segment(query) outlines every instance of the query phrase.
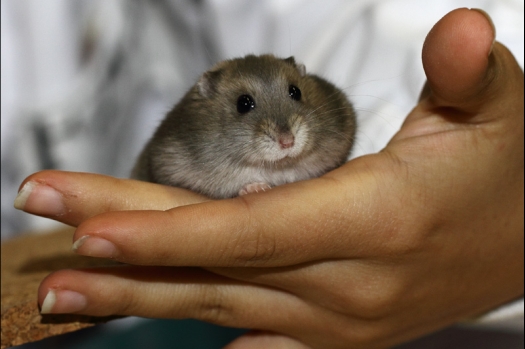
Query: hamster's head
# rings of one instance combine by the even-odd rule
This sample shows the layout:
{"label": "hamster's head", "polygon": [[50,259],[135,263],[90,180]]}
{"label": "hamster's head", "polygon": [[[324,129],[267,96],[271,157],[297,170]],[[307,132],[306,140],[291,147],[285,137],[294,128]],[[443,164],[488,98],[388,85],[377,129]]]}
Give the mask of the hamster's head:
{"label": "hamster's head", "polygon": [[343,93],[333,85],[316,76],[306,74],[304,65],[296,63],[293,57],[282,59],[269,55],[256,56],[250,55],[245,57],[222,62],[203,74],[193,90],[198,99],[206,100],[203,106],[212,106],[202,110],[210,126],[209,132],[216,132],[221,140],[220,144],[233,153],[237,162],[244,165],[284,167],[291,166],[314,153],[333,155],[341,152],[340,159],[347,156],[353,139],[355,126],[353,109]]}

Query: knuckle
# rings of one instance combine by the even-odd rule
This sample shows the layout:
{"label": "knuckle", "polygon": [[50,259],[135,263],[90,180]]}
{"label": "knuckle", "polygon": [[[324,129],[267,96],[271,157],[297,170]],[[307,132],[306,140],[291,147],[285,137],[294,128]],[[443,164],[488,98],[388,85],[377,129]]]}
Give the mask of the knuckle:
{"label": "knuckle", "polygon": [[118,314],[128,315],[135,314],[136,312],[137,305],[136,304],[131,297],[123,297],[118,302],[112,303],[114,304],[118,304],[118,308],[115,313]]}
{"label": "knuckle", "polygon": [[385,248],[386,252],[385,257],[390,257],[394,259],[401,258],[405,256],[413,255],[421,250],[424,244],[424,239],[416,233],[401,232],[396,234],[397,236],[385,243]]}
{"label": "knuckle", "polygon": [[381,280],[370,284],[365,287],[360,288],[360,290],[354,294],[353,303],[354,312],[363,320],[372,321],[379,321],[384,319],[395,313],[397,308],[402,304],[406,289],[403,285],[403,283],[393,277],[386,277]]}
{"label": "knuckle", "polygon": [[340,314],[344,314],[363,324],[372,324],[382,322],[394,315],[406,304],[407,296],[410,292],[409,283],[404,277],[397,274],[394,270],[380,271],[373,267],[369,269],[368,265],[361,275],[355,274],[353,278],[349,280],[343,281],[338,290],[330,293],[330,297],[326,297],[322,305]]}
{"label": "knuckle", "polygon": [[[414,171],[406,160],[390,152],[385,152],[389,157],[393,171],[391,176],[379,178],[382,187],[392,188],[387,196],[381,197],[383,204],[379,213],[381,219],[377,221],[376,231],[380,232],[380,245],[378,251],[384,256],[397,257],[416,253],[425,247],[436,225],[436,219],[439,215],[436,207],[435,192],[426,186],[421,184],[419,179],[414,177]],[[421,202],[425,202],[425,206],[422,210]]]}
{"label": "knuckle", "polygon": [[[390,217],[384,221],[383,226],[379,228],[382,231],[380,248],[375,252],[380,252],[383,257],[392,258],[394,259],[399,258],[417,253],[424,249],[428,242],[428,238],[433,228],[428,225],[426,219],[419,214],[416,213],[412,216],[408,213],[401,217],[395,217],[393,212]],[[411,217],[417,217],[418,218],[409,218]]]}
{"label": "knuckle", "polygon": [[416,217],[399,224],[399,228],[396,234],[397,236],[395,240],[391,241],[391,249],[392,255],[399,257],[407,256],[416,254],[427,248],[432,241],[431,237],[439,227],[425,217],[421,217],[421,215],[414,214],[413,217]]}
{"label": "knuckle", "polygon": [[[361,349],[382,348],[388,348],[385,344],[391,341],[392,337],[397,334],[395,327],[388,321],[384,320],[373,320],[357,319],[353,317],[347,320],[337,324],[332,323],[329,330],[332,338],[337,338],[338,342],[346,343],[345,348]],[[324,348],[327,346],[319,346],[319,348]]]}
{"label": "knuckle", "polygon": [[[137,314],[140,308],[140,303],[136,297],[135,297],[133,292],[130,292],[131,289],[122,286],[121,291],[114,294],[119,296],[113,297],[114,299],[109,303],[117,309],[111,309],[111,313],[122,315],[130,315]],[[106,311],[108,311],[110,307],[105,306]]]}
{"label": "knuckle", "polygon": [[250,204],[244,197],[240,197],[245,206],[247,219],[237,234],[237,238],[232,242],[234,245],[231,254],[232,263],[237,266],[241,265],[247,267],[265,265],[265,263],[272,260],[276,253],[276,239],[271,227],[262,228],[266,225],[261,224],[255,219],[255,215],[251,214],[251,208]]}
{"label": "knuckle", "polygon": [[275,254],[275,239],[270,236],[266,233],[258,232],[255,234],[251,234],[240,238],[233,251],[233,260],[236,265],[242,265],[246,267],[263,265],[267,262],[270,261]]}
{"label": "knuckle", "polygon": [[210,287],[210,285],[206,285],[201,287],[201,300],[198,305],[197,313],[198,318],[204,321],[216,324],[225,325],[231,324],[233,316],[233,307],[227,304],[226,299],[221,291],[216,287]]}

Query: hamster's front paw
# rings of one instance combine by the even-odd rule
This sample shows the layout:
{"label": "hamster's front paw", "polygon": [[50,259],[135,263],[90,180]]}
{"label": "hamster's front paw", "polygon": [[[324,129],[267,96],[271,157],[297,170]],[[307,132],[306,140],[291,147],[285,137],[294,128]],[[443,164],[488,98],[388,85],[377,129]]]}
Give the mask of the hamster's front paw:
{"label": "hamster's front paw", "polygon": [[260,191],[265,191],[271,189],[271,186],[266,183],[262,182],[257,182],[255,183],[251,183],[244,186],[243,187],[239,192],[239,196],[245,195],[251,193],[257,193]]}

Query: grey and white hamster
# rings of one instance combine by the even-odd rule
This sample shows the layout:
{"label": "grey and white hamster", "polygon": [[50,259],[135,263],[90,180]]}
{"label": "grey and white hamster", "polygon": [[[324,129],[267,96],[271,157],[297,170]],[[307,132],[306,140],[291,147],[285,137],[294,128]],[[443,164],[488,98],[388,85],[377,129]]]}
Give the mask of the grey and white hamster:
{"label": "grey and white hamster", "polygon": [[249,56],[220,62],[201,76],[199,80],[167,115],[141,154],[132,172],[132,178],[189,189],[213,198],[228,198],[288,183],[317,177],[341,165],[346,161],[352,147],[356,129],[355,113],[351,104],[343,92],[332,84],[318,76],[306,74],[304,65],[296,63],[293,57],[282,59],[271,55]]}

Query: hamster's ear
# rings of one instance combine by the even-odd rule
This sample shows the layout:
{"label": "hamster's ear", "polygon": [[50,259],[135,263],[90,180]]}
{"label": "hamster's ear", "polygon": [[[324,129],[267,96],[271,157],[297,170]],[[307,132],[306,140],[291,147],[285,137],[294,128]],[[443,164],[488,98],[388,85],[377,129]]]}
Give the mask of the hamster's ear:
{"label": "hamster's ear", "polygon": [[203,74],[198,81],[196,85],[201,96],[208,98],[212,96],[217,90],[217,84],[222,71],[218,70],[213,71],[208,71]]}
{"label": "hamster's ear", "polygon": [[287,63],[294,66],[297,70],[301,77],[304,77],[306,74],[306,70],[305,65],[300,63],[296,63],[295,58],[292,56],[289,57],[283,60]]}

